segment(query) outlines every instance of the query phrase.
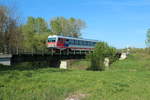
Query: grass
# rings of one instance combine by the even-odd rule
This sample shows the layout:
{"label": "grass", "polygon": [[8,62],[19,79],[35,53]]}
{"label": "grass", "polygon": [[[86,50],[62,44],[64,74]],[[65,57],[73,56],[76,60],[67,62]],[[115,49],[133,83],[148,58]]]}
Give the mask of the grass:
{"label": "grass", "polygon": [[[28,69],[18,70],[19,69],[4,70],[0,71],[0,100],[65,100],[68,96],[76,94],[84,94],[87,96],[82,100],[149,100],[150,96],[150,55],[143,53],[137,54],[139,53],[135,53],[131,55],[130,54],[129,58],[123,61],[118,61],[111,65],[110,70],[101,72],[97,71],[75,70],[74,69],[68,70],[63,70],[51,68],[32,69]],[[73,64],[82,65],[82,60],[78,62]],[[83,61],[84,63],[83,65],[87,65],[86,61]]]}

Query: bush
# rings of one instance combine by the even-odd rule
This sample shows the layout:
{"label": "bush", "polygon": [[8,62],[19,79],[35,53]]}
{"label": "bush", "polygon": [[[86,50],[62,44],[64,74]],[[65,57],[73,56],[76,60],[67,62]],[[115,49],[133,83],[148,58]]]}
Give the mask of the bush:
{"label": "bush", "polygon": [[95,45],[97,46],[95,47],[93,52],[88,55],[87,54],[87,58],[91,63],[89,69],[92,70],[104,70],[105,68],[104,64],[104,60],[106,57],[109,58],[110,62],[111,63],[115,61],[116,60],[115,56],[116,52],[116,49],[108,45],[107,43],[103,42],[99,42]]}

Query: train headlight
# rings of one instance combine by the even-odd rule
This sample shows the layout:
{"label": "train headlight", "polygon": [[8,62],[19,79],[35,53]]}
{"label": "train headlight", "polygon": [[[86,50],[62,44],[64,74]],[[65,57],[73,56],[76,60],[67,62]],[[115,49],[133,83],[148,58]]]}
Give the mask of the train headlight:
{"label": "train headlight", "polygon": [[56,44],[48,44],[48,47],[56,47]]}

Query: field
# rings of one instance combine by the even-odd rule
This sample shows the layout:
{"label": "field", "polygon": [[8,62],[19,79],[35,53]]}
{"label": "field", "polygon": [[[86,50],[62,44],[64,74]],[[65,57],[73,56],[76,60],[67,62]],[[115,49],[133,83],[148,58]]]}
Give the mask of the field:
{"label": "field", "polygon": [[[132,53],[126,60],[122,61],[118,61],[111,65],[110,69],[106,71],[101,72],[99,71],[91,71],[75,69],[63,70],[51,68],[47,68],[31,69],[29,68],[25,69],[20,69],[14,68],[1,70],[0,73],[0,100],[65,100],[66,97],[80,98],[80,100],[149,100],[150,96],[150,56],[144,53]],[[85,66],[88,62],[84,60],[82,65],[82,61],[80,61],[80,62],[76,63],[77,66],[81,66],[79,68],[84,64]],[[75,64],[72,66],[76,67],[75,66]]]}

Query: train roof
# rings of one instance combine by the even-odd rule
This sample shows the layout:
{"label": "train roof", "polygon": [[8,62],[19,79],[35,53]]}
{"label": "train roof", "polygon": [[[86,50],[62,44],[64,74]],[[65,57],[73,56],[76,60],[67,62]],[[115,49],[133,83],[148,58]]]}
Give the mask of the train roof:
{"label": "train roof", "polygon": [[55,35],[49,35],[48,38],[56,37],[57,38],[64,38],[69,39],[82,40],[87,41],[100,42],[97,40],[87,39],[81,38],[77,38],[65,36]]}

